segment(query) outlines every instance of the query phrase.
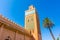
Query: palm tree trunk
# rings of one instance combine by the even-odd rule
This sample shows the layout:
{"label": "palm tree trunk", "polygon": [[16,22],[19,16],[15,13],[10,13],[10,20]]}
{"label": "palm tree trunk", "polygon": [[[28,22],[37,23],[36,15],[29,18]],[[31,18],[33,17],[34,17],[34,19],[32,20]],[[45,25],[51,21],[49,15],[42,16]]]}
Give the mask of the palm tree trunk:
{"label": "palm tree trunk", "polygon": [[55,40],[55,38],[50,27],[48,27],[48,28],[53,39],[54,40]]}

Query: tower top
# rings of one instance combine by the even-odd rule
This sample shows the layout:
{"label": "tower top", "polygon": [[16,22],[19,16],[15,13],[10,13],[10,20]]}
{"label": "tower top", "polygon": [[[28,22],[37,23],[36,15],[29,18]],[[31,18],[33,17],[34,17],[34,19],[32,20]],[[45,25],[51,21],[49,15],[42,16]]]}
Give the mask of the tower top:
{"label": "tower top", "polygon": [[33,10],[34,8],[34,6],[32,4],[30,7],[29,5],[29,10]]}
{"label": "tower top", "polygon": [[25,16],[27,16],[27,15],[35,13],[35,9],[33,5],[29,6],[29,9],[25,11]]}

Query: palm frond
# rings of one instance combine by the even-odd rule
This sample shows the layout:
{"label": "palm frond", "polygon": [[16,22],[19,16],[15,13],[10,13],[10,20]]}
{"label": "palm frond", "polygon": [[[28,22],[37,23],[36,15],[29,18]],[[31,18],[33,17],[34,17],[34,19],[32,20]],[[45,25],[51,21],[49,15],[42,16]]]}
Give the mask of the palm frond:
{"label": "palm frond", "polygon": [[48,17],[44,19],[43,22],[43,26],[46,27],[52,27],[54,25],[52,21],[51,23],[51,21]]}

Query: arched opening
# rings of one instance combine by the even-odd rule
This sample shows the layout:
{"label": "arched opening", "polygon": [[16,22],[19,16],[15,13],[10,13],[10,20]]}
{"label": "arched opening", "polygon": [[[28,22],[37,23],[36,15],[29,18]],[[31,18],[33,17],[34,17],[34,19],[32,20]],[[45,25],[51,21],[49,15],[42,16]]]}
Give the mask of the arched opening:
{"label": "arched opening", "polygon": [[10,39],[6,39],[4,40],[8,40]]}
{"label": "arched opening", "polygon": [[8,37],[4,40],[11,40],[10,36],[6,36]]}

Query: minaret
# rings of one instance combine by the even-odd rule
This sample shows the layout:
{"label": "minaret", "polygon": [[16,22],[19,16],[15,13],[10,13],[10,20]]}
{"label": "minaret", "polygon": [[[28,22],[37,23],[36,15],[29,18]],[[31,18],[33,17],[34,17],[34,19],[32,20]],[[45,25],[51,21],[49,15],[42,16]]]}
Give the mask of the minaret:
{"label": "minaret", "polygon": [[29,33],[30,31],[33,36],[35,40],[42,40],[41,37],[40,27],[39,24],[40,26],[38,16],[36,10],[33,6],[34,5],[31,5],[28,10],[25,11],[25,29],[29,31]]}

